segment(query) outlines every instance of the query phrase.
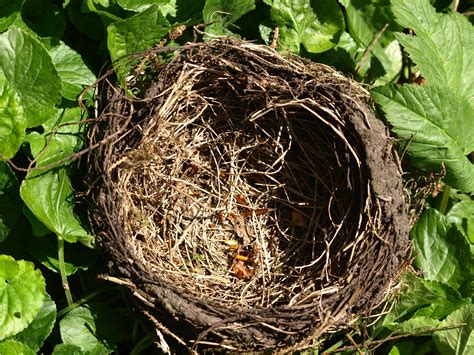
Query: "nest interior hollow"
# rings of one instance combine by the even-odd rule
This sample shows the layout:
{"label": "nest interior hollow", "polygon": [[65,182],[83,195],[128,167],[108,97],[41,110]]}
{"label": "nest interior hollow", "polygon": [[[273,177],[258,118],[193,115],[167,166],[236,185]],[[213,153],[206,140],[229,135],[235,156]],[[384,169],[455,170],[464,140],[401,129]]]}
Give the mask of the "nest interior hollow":
{"label": "nest interior hollow", "polygon": [[104,95],[99,122],[89,131],[91,144],[100,145],[90,154],[92,191],[90,217],[95,233],[113,261],[114,269],[131,283],[145,301],[192,325],[199,342],[223,346],[229,349],[263,349],[295,346],[372,309],[383,297],[406,256],[408,227],[401,182],[384,125],[374,117],[368,95],[364,89],[327,66],[280,55],[270,48],[232,39],[219,39],[205,43],[186,45],[165,65],[151,51],[129,83],[132,88],[141,88],[138,97],[130,98],[119,88],[109,87]]}

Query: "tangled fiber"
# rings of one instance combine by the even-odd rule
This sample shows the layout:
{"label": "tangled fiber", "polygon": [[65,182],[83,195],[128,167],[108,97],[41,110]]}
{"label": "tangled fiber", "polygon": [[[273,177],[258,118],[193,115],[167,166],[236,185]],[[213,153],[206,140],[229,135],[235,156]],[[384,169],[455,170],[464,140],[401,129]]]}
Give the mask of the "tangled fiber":
{"label": "tangled fiber", "polygon": [[135,295],[154,311],[161,328],[194,346],[212,346],[236,350],[293,349],[302,348],[325,332],[345,325],[357,317],[367,315],[386,295],[391,282],[401,269],[407,253],[408,222],[400,174],[391,152],[391,142],[383,123],[375,118],[368,93],[358,85],[327,66],[292,57],[284,57],[270,48],[234,39],[222,38],[210,42],[185,45],[166,63],[153,51],[146,54],[128,81],[134,97],[109,84],[101,98],[98,122],[89,132],[90,144],[100,146],[89,155],[91,196],[90,218],[95,234],[111,260],[111,274],[134,291]]}

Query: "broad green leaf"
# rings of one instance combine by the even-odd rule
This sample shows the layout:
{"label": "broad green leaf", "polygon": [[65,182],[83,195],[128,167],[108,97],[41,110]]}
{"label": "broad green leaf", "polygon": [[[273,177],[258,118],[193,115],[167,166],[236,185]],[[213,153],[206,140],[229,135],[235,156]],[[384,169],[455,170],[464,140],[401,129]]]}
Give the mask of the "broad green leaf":
{"label": "broad green leaf", "polygon": [[10,256],[4,255],[0,255],[0,340],[16,334],[26,328],[33,320],[38,313],[42,306],[45,298],[45,281],[39,270],[35,270],[32,263],[22,260],[17,261]]}
{"label": "broad green leaf", "polygon": [[164,2],[166,2],[169,0],[117,0],[117,4],[124,9],[127,10],[138,12],[145,10],[151,6],[151,5]]}
{"label": "broad green leaf", "polygon": [[474,264],[467,240],[461,234],[457,228],[452,228],[446,217],[436,210],[430,208],[425,211],[412,229],[410,235],[414,243],[416,259],[415,263],[423,272],[426,279],[445,283],[457,289],[464,281],[471,279],[474,268]]}
{"label": "broad green leaf", "polygon": [[[51,58],[61,79],[62,87],[62,96],[70,100],[75,101],[83,91],[86,88],[93,84],[96,80],[95,76],[85,63],[79,54],[63,43],[61,43],[50,51]],[[92,98],[92,91],[89,91],[85,98]]]}
{"label": "broad green leaf", "polygon": [[[346,9],[348,28],[351,35],[363,52],[367,51],[367,53],[362,53],[356,58],[358,63],[358,74],[370,81],[377,80],[374,85],[377,86],[390,82],[398,76],[402,66],[401,49],[398,43],[393,36],[393,31],[402,29],[394,20],[391,10],[389,0],[372,1],[370,0],[353,0]],[[365,64],[359,62],[363,60]]]}
{"label": "broad green leaf", "polygon": [[22,205],[21,201],[19,198],[19,186],[17,178],[8,165],[4,161],[0,161],[0,242],[6,238],[11,229],[17,221],[21,213]]}
{"label": "broad green leaf", "polygon": [[428,338],[426,341],[424,337],[418,337],[412,341],[396,341],[395,344],[390,351],[388,355],[423,355],[434,354],[436,350],[435,345],[432,339]]}
{"label": "broad green leaf", "polygon": [[239,1],[229,0],[206,0],[203,12],[203,18],[205,23],[209,24],[206,28],[206,32],[215,35],[230,35],[234,34],[230,31],[232,28],[232,24],[245,14],[255,9],[255,0],[243,0]]}
{"label": "broad green leaf", "polygon": [[455,289],[442,283],[423,279],[412,274],[405,274],[402,279],[402,286],[403,288],[397,303],[385,317],[376,325],[376,333],[385,327],[395,332],[399,329],[403,329],[405,320],[410,323],[407,325],[411,331],[415,331],[415,326],[418,325],[424,330],[428,319],[433,319],[432,325],[436,324],[436,321],[444,318],[455,310],[464,305],[472,303],[470,299],[463,299],[459,292]]}
{"label": "broad green leaf", "polygon": [[[31,238],[28,242],[28,252],[38,261],[53,272],[60,273],[58,254],[58,247],[56,238],[45,237],[43,238]],[[97,253],[96,251],[81,245],[65,243],[64,247],[65,261],[65,272],[67,276],[71,275],[77,272],[79,269],[86,270],[96,262],[97,258]]]}
{"label": "broad green leaf", "polygon": [[106,27],[115,22],[123,20],[122,18],[115,13],[117,9],[113,5],[110,1],[84,0],[82,9],[89,11],[99,15],[103,22]]}
{"label": "broad green leaf", "polygon": [[271,35],[274,30],[275,29],[273,29],[265,24],[266,23],[260,23],[258,27],[259,28],[259,32],[261,37],[265,43],[265,44],[269,45],[270,44],[272,40]]}
{"label": "broad green leaf", "polygon": [[50,170],[46,172],[37,172],[28,175],[21,185],[20,190],[21,197],[27,206],[36,217],[40,221],[60,238],[70,242],[74,242],[78,241],[87,246],[92,247],[93,241],[93,237],[84,230],[74,213],[73,191],[68,177],[65,168],[55,170]]}
{"label": "broad green leaf", "polygon": [[[385,74],[377,76],[377,78],[372,85],[374,87],[385,85],[394,82],[398,77],[402,69],[403,59],[402,51],[399,44],[397,40],[395,40],[383,48],[385,56],[388,60],[383,62],[382,66],[383,64]],[[372,66],[372,72],[377,73]],[[383,56],[378,56],[381,58]]]}
{"label": "broad green leaf", "polygon": [[99,15],[93,12],[84,12],[82,6],[83,0],[72,0],[67,4],[66,8],[68,16],[73,25],[82,33],[88,37],[96,41],[101,41],[105,34],[105,28],[103,23]]}
{"label": "broad green leaf", "polygon": [[23,141],[25,135],[26,119],[20,97],[6,79],[0,68],[0,154],[1,154],[0,158],[9,159],[15,155],[19,149]]}
{"label": "broad green leaf", "polygon": [[347,73],[354,73],[355,67],[355,60],[357,55],[362,53],[363,51],[350,35],[348,32],[344,32],[341,36],[337,45],[329,50],[318,54],[314,56],[315,61],[333,66],[338,70]]}
{"label": "broad green leaf", "polygon": [[42,307],[32,322],[28,326],[28,327],[18,334],[14,335],[14,339],[24,344],[36,352],[38,352],[46,339],[50,334],[54,326],[56,319],[56,304],[51,299],[49,295],[45,295],[48,297],[44,302]]}
{"label": "broad green leaf", "polygon": [[[196,3],[202,2],[204,0],[195,0],[191,1],[183,0],[117,0],[117,4],[122,8],[126,10],[137,12],[141,12],[153,5],[158,5],[161,12],[164,16],[176,17],[179,7],[185,6],[192,9],[195,8]],[[190,17],[196,13],[192,12],[186,17],[186,21]]]}
{"label": "broad green leaf", "polygon": [[391,9],[395,17],[395,20],[403,27],[412,29],[416,31],[423,31],[428,32],[433,25],[437,22],[440,15],[436,11],[429,0],[417,0],[411,1],[395,0],[391,0]]}
{"label": "broad green leaf", "polygon": [[87,352],[89,354],[105,354],[110,353],[113,349],[109,347],[98,339],[96,332],[97,330],[96,321],[90,309],[85,306],[81,306],[70,311],[59,323],[61,338],[64,344],[76,346],[80,348],[83,352]]}
{"label": "broad green leaf", "polygon": [[390,0],[381,0],[377,1],[367,0],[352,0],[346,10],[347,16],[347,23],[350,34],[359,45],[367,48],[374,40],[376,34],[383,30],[385,26],[388,26],[383,33],[381,33],[376,43],[382,47],[389,45],[394,40],[393,31],[398,31],[403,29],[394,20],[390,4]]}
{"label": "broad green leaf", "polygon": [[45,236],[52,233],[44,224],[37,219],[33,213],[29,210],[27,206],[23,204],[23,213],[27,219],[30,223],[32,231],[34,236],[41,237]]}
{"label": "broad green leaf", "polygon": [[159,10],[158,6],[154,5],[144,11],[125,20],[109,25],[107,30],[108,34],[107,42],[110,55],[114,65],[115,70],[121,82],[125,83],[125,77],[133,63],[126,57],[134,52],[142,51],[150,48],[157,44],[162,38],[166,36],[171,27],[169,23]]}
{"label": "broad green leaf", "polygon": [[32,36],[18,28],[14,28],[0,34],[0,69],[11,86],[16,92],[20,98],[26,117],[26,126],[31,127],[38,126],[51,117],[55,111],[55,104],[59,103],[61,85],[59,77],[48,53],[42,44]]}
{"label": "broad green leaf", "polygon": [[454,204],[449,211],[446,216],[449,222],[458,225],[460,229],[464,232],[465,236],[469,239],[471,243],[474,243],[474,200],[465,200]]}
{"label": "broad green leaf", "polygon": [[437,332],[433,336],[433,337],[439,352],[444,355],[469,355],[474,353],[474,336],[473,332],[474,324],[474,307],[473,303],[468,305],[464,306],[450,314],[441,324],[441,326],[448,326],[466,324],[461,327]]}
{"label": "broad green leaf", "polygon": [[31,349],[27,346],[20,342],[10,339],[3,341],[0,342],[0,354],[11,355],[34,355],[37,353]]}
{"label": "broad green leaf", "polygon": [[65,109],[60,113],[59,117],[54,117],[43,124],[44,133],[33,131],[26,136],[26,140],[30,145],[30,149],[33,156],[38,157],[36,161],[36,166],[45,166],[61,159],[69,157],[83,145],[83,139],[82,135],[84,131],[84,126],[80,124],[83,114],[78,106],[73,108]]}
{"label": "broad green leaf", "polygon": [[313,53],[318,53],[323,52],[335,46],[344,30],[344,20],[342,12],[336,0],[321,0],[317,1],[303,0],[274,0],[271,9],[271,16],[273,21],[280,29],[280,43],[283,48],[289,50],[294,53],[300,53],[300,46],[303,45],[308,52]]}
{"label": "broad green leaf", "polygon": [[6,30],[16,19],[19,14],[24,1],[25,0],[0,0],[0,33]]}
{"label": "broad green leaf", "polygon": [[63,36],[65,29],[65,20],[61,11],[57,6],[53,4],[51,0],[26,0],[21,10],[22,18],[27,25],[40,37],[59,37]]}
{"label": "broad green leaf", "polygon": [[414,85],[394,85],[373,89],[372,94],[375,100],[383,109],[389,122],[393,127],[392,131],[406,144],[413,165],[423,170],[439,171],[443,163],[446,168],[446,182],[455,188],[468,192],[474,192],[474,166],[466,156],[474,149],[474,121],[472,117],[472,108],[467,101],[454,100],[451,91],[447,88],[437,87],[429,84],[424,86]]}
{"label": "broad green leaf", "polygon": [[428,0],[405,1],[401,0],[392,0],[393,10],[398,22],[402,25],[415,31],[416,36],[398,34],[397,38],[404,47],[429,83],[449,88],[452,96],[471,100],[474,95],[474,75],[472,69],[474,65],[474,30],[468,19],[458,13],[444,14],[437,14]]}
{"label": "broad green leaf", "polygon": [[170,10],[163,9],[163,6],[160,6],[160,10],[161,8],[164,15],[166,11],[170,16],[174,17],[174,21],[191,25],[195,25],[203,22],[203,9],[205,5],[205,0],[195,0],[191,1],[185,0],[172,0],[171,4],[175,3],[174,8],[174,13]]}
{"label": "broad green leaf", "polygon": [[[69,344],[65,344],[63,343],[55,346],[53,351],[53,355],[84,355],[84,351],[78,346]],[[87,353],[87,355],[91,354]]]}

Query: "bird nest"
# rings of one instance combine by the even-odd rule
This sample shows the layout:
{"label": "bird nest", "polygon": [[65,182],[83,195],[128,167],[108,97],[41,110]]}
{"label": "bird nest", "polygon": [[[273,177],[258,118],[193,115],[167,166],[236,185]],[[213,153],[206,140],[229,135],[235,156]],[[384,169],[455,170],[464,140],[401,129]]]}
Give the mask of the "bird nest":
{"label": "bird nest", "polygon": [[121,89],[109,85],[102,96],[98,121],[89,132],[90,144],[95,147],[89,157],[91,193],[90,219],[95,233],[112,262],[111,274],[132,289],[137,297],[156,311],[156,318],[189,344],[213,345],[234,350],[293,349],[302,347],[328,330],[342,326],[361,315],[367,315],[385,296],[391,282],[401,269],[407,250],[408,223],[400,174],[392,155],[390,141],[383,123],[375,119],[368,93],[358,85],[327,66],[292,57],[284,57],[267,47],[229,38],[185,45],[168,60],[152,51],[145,55],[128,80],[130,96]]}

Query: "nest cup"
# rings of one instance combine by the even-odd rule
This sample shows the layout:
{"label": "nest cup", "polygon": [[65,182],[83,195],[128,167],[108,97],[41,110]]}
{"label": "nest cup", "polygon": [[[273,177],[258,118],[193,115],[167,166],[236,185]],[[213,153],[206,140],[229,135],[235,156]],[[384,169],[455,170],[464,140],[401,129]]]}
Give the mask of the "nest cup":
{"label": "nest cup", "polygon": [[151,308],[158,327],[191,346],[213,346],[233,350],[302,349],[327,331],[341,328],[360,316],[367,316],[383,299],[401,268],[407,253],[408,222],[400,174],[392,155],[390,139],[382,122],[375,119],[368,93],[356,83],[327,66],[292,57],[284,57],[270,48],[234,39],[223,38],[204,43],[184,45],[165,65],[154,51],[146,54],[129,80],[131,90],[137,92],[135,97],[128,96],[119,88],[107,85],[101,99],[98,121],[89,132],[90,144],[97,147],[90,155],[90,218],[94,231],[111,262],[111,279],[128,286],[147,308]]}

